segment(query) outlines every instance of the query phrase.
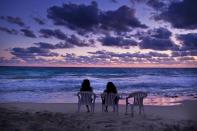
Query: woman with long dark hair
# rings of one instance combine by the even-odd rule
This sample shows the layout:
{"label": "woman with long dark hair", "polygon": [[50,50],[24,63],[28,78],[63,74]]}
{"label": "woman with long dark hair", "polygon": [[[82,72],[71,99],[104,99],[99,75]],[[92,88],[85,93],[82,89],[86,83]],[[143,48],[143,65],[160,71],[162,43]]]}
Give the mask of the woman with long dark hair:
{"label": "woman with long dark hair", "polygon": [[[81,85],[80,92],[82,91],[86,91],[93,92],[93,89],[90,85],[90,81],[88,79],[84,79]],[[87,112],[90,112],[89,107],[90,106],[86,105],[87,109]]]}
{"label": "woman with long dark hair", "polygon": [[[111,82],[108,82],[106,86],[106,90],[105,88],[104,93],[108,93],[106,94],[112,93],[117,94],[118,93],[117,90],[116,86]],[[119,97],[117,96],[115,99],[115,104],[118,104]],[[102,99],[102,104],[105,104],[105,99]],[[108,109],[108,108],[107,105],[105,110],[107,113]]]}

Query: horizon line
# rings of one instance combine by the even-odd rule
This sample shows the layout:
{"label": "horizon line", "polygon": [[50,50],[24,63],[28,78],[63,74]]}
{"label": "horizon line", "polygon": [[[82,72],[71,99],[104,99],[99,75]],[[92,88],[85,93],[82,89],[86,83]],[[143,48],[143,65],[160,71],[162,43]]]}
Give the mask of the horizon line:
{"label": "horizon line", "polygon": [[156,67],[152,67],[148,66],[147,67],[133,66],[132,67],[130,66],[131,67],[127,66],[122,67],[120,66],[33,66],[25,65],[27,66],[22,65],[24,66],[16,65],[0,65],[0,67],[25,67],[40,68],[172,68],[176,69],[181,68],[196,69],[197,69],[197,67],[173,67],[175,66],[171,67],[158,67],[160,66]]}

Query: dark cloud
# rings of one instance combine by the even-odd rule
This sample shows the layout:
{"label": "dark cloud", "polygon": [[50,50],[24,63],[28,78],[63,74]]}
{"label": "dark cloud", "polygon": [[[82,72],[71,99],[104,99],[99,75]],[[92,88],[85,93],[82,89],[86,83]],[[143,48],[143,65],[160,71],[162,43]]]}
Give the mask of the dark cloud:
{"label": "dark cloud", "polygon": [[43,42],[39,42],[37,43],[33,43],[43,49],[56,49],[55,45],[49,43]]}
{"label": "dark cloud", "polygon": [[148,31],[148,35],[149,33],[151,37],[162,39],[169,39],[172,34],[168,29],[161,27],[159,28],[158,28],[151,30]]}
{"label": "dark cloud", "polygon": [[162,39],[169,39],[172,34],[168,29],[161,27],[158,28],[150,29],[147,31],[145,32],[143,31],[139,32],[139,30],[134,36],[140,39],[142,39],[146,37],[150,37]]}
{"label": "dark cloud", "polygon": [[61,49],[68,48],[72,48],[75,46],[70,44],[69,44],[65,42],[66,43],[59,42],[61,43],[55,44],[54,44],[43,42],[39,42],[37,43],[33,43],[36,45],[40,47],[40,48],[47,49]]}
{"label": "dark cloud", "polygon": [[180,1],[172,2],[168,8],[156,17],[157,20],[162,20],[167,21],[171,23],[173,27],[177,28],[188,29],[196,29],[197,27],[197,7],[196,9],[197,1],[195,0],[182,0],[184,1]]}
{"label": "dark cloud", "polygon": [[18,33],[18,31],[14,29],[9,29],[4,27],[0,27],[0,31],[5,32],[9,34],[17,35]]}
{"label": "dark cloud", "polygon": [[1,16],[0,19],[4,20],[10,23],[18,25],[22,27],[26,26],[25,25],[25,24],[20,17],[4,16]]}
{"label": "dark cloud", "polygon": [[83,40],[78,37],[75,35],[68,36],[61,31],[62,30],[57,29],[53,30],[49,29],[41,29],[40,32],[42,34],[41,37],[50,38],[52,37],[62,40],[66,41],[63,43],[58,44],[58,47],[62,47],[63,49],[63,47],[67,48],[71,48],[75,46],[82,47],[94,46],[94,40],[91,39],[87,40]]}
{"label": "dark cloud", "polygon": [[156,29],[148,30],[146,33],[138,34],[139,35],[138,37],[142,40],[139,44],[139,47],[142,49],[146,49],[161,50],[161,51],[166,50],[177,50],[178,48],[178,47],[170,38],[171,34],[172,34],[168,29],[162,28],[158,28]]}
{"label": "dark cloud", "polygon": [[177,57],[190,56],[197,56],[197,50],[192,50],[188,51],[173,51],[172,53],[172,57]]}
{"label": "dark cloud", "polygon": [[181,50],[197,50],[197,33],[189,33],[187,34],[177,35],[177,37],[181,42],[181,46],[182,44]]}
{"label": "dark cloud", "polygon": [[164,53],[151,52],[148,53],[148,54],[153,57],[169,57],[169,55]]}
{"label": "dark cloud", "polygon": [[140,48],[143,49],[150,49],[163,51],[164,50],[176,50],[177,48],[177,47],[171,40],[167,39],[161,39],[148,37],[144,37],[146,38],[143,38],[141,42],[139,44]]}
{"label": "dark cloud", "polygon": [[195,58],[193,57],[182,57],[178,58],[180,61],[195,61]]}
{"label": "dark cloud", "polygon": [[44,19],[39,18],[37,17],[33,17],[33,20],[40,25],[45,25],[46,24]]}
{"label": "dark cloud", "polygon": [[87,42],[85,40],[81,40],[80,38],[75,35],[72,35],[65,41],[73,45],[80,47],[84,47],[95,46],[93,45],[91,44],[93,43]]}
{"label": "dark cloud", "polygon": [[152,7],[157,10],[161,10],[161,8],[165,7],[165,3],[163,1],[157,0],[149,0],[145,3],[148,3],[146,4]]}
{"label": "dark cloud", "polygon": [[40,31],[39,31],[42,35],[40,36],[47,38],[55,37],[56,38],[62,40],[67,40],[67,37],[61,30],[57,29],[53,30],[49,29],[40,29]]}
{"label": "dark cloud", "polygon": [[74,35],[70,35],[72,36],[68,38],[67,41],[63,42],[60,42],[56,44],[54,44],[43,42],[33,43],[38,46],[40,47],[38,48],[45,49],[60,49],[69,48],[73,48],[77,46],[78,47],[84,47],[93,46],[89,44],[92,44],[90,43],[86,43],[85,41],[81,41],[79,38]]}
{"label": "dark cloud", "polygon": [[71,48],[73,48],[77,45],[70,44],[72,43],[64,42],[65,43],[61,42],[57,44],[56,43],[55,48],[58,49]]}
{"label": "dark cloud", "polygon": [[32,30],[26,29],[22,29],[19,31],[23,32],[23,35],[27,37],[36,38],[36,36]]}
{"label": "dark cloud", "polygon": [[99,41],[103,44],[101,45],[108,46],[112,46],[124,48],[129,48],[131,46],[137,46],[137,42],[135,40],[129,39],[125,39],[122,37],[117,37],[109,36],[109,35],[101,38],[99,38]]}
{"label": "dark cloud", "polygon": [[[26,48],[21,48],[15,47],[17,48],[12,48],[9,52],[16,57],[21,59],[27,62],[31,62],[33,61],[38,62],[39,60],[39,58],[37,58],[41,56],[44,57],[52,57],[59,56],[59,54],[51,51],[52,50],[57,49],[72,48],[75,46],[70,44],[59,42],[61,43],[55,44],[54,44],[43,42],[37,42],[39,43],[35,43],[33,44],[37,46],[34,46]],[[43,59],[40,59],[40,63],[42,60]]]}
{"label": "dark cloud", "polygon": [[97,4],[96,2],[92,2],[92,4],[87,6],[85,5],[79,5],[68,3],[70,4],[63,4],[63,6],[62,7],[56,6],[50,7],[48,10],[48,14],[47,16],[53,20],[56,25],[65,25],[71,28],[75,28],[76,27],[88,29],[98,24],[99,20],[99,9],[97,8]]}
{"label": "dark cloud", "polygon": [[21,62],[18,58],[14,57],[13,57],[9,59],[8,59],[4,57],[0,57],[0,64],[2,65],[6,64],[4,65],[9,64],[17,64]]}
{"label": "dark cloud", "polygon": [[146,26],[140,23],[138,19],[135,17],[135,13],[134,9],[132,9],[126,6],[123,6],[113,11],[102,11],[98,9],[96,1],[91,3],[93,4],[89,5],[82,5],[84,4],[79,5],[68,3],[70,4],[65,4],[64,3],[62,7],[56,6],[50,7],[48,10],[48,18],[52,19],[54,23],[53,24],[66,26],[72,29],[83,29],[87,31],[89,31],[95,28],[103,29],[108,30],[122,31],[126,31],[130,28],[140,27],[141,28],[146,28]]}
{"label": "dark cloud", "polygon": [[53,52],[50,52],[50,50],[41,48],[39,47],[35,47],[21,48],[15,47],[17,48],[14,48],[10,50],[11,54],[17,57],[18,58],[20,58],[24,60],[33,59],[34,59],[38,56],[50,57],[54,56],[58,56],[58,54]]}
{"label": "dark cloud", "polygon": [[101,27],[108,30],[125,31],[127,31],[130,27],[134,27],[135,29],[135,27],[146,28],[146,26],[140,23],[138,19],[135,16],[135,10],[130,8],[126,6],[121,6],[121,7],[114,11],[107,11],[102,13],[100,17],[101,23],[102,24]]}

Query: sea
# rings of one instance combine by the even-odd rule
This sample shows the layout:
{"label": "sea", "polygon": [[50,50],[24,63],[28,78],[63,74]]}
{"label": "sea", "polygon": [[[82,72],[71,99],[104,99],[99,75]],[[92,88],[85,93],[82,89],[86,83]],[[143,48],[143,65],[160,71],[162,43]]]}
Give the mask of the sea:
{"label": "sea", "polygon": [[148,97],[144,100],[146,104],[155,105],[171,105],[176,104],[183,100],[193,99],[197,99],[197,68],[110,68],[68,67],[10,67],[0,66],[0,103],[15,102],[22,102],[45,103],[77,103],[77,97],[76,95],[79,90],[84,79],[89,79],[94,92],[97,96],[96,102],[100,103],[100,95],[106,87],[107,82],[113,82],[117,88],[118,92],[121,96],[121,103],[124,104],[125,98],[128,94],[137,91],[143,91],[148,93]]}

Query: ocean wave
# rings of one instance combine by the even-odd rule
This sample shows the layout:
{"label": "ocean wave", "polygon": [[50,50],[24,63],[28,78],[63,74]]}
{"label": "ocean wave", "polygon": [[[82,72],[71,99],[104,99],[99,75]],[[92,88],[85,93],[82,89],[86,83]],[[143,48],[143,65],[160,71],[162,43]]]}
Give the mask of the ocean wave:
{"label": "ocean wave", "polygon": [[82,83],[83,79],[89,79],[94,90],[98,92],[102,92],[105,88],[108,81],[114,82],[120,92],[124,92],[129,90],[133,91],[134,90],[143,90],[153,92],[165,92],[185,90],[192,90],[196,91],[197,79],[197,69],[147,69],[115,68],[8,68],[4,69],[0,68],[1,72],[0,77],[0,92],[27,92],[25,91],[34,92],[56,92],[63,91],[61,92],[74,91],[78,91]]}

